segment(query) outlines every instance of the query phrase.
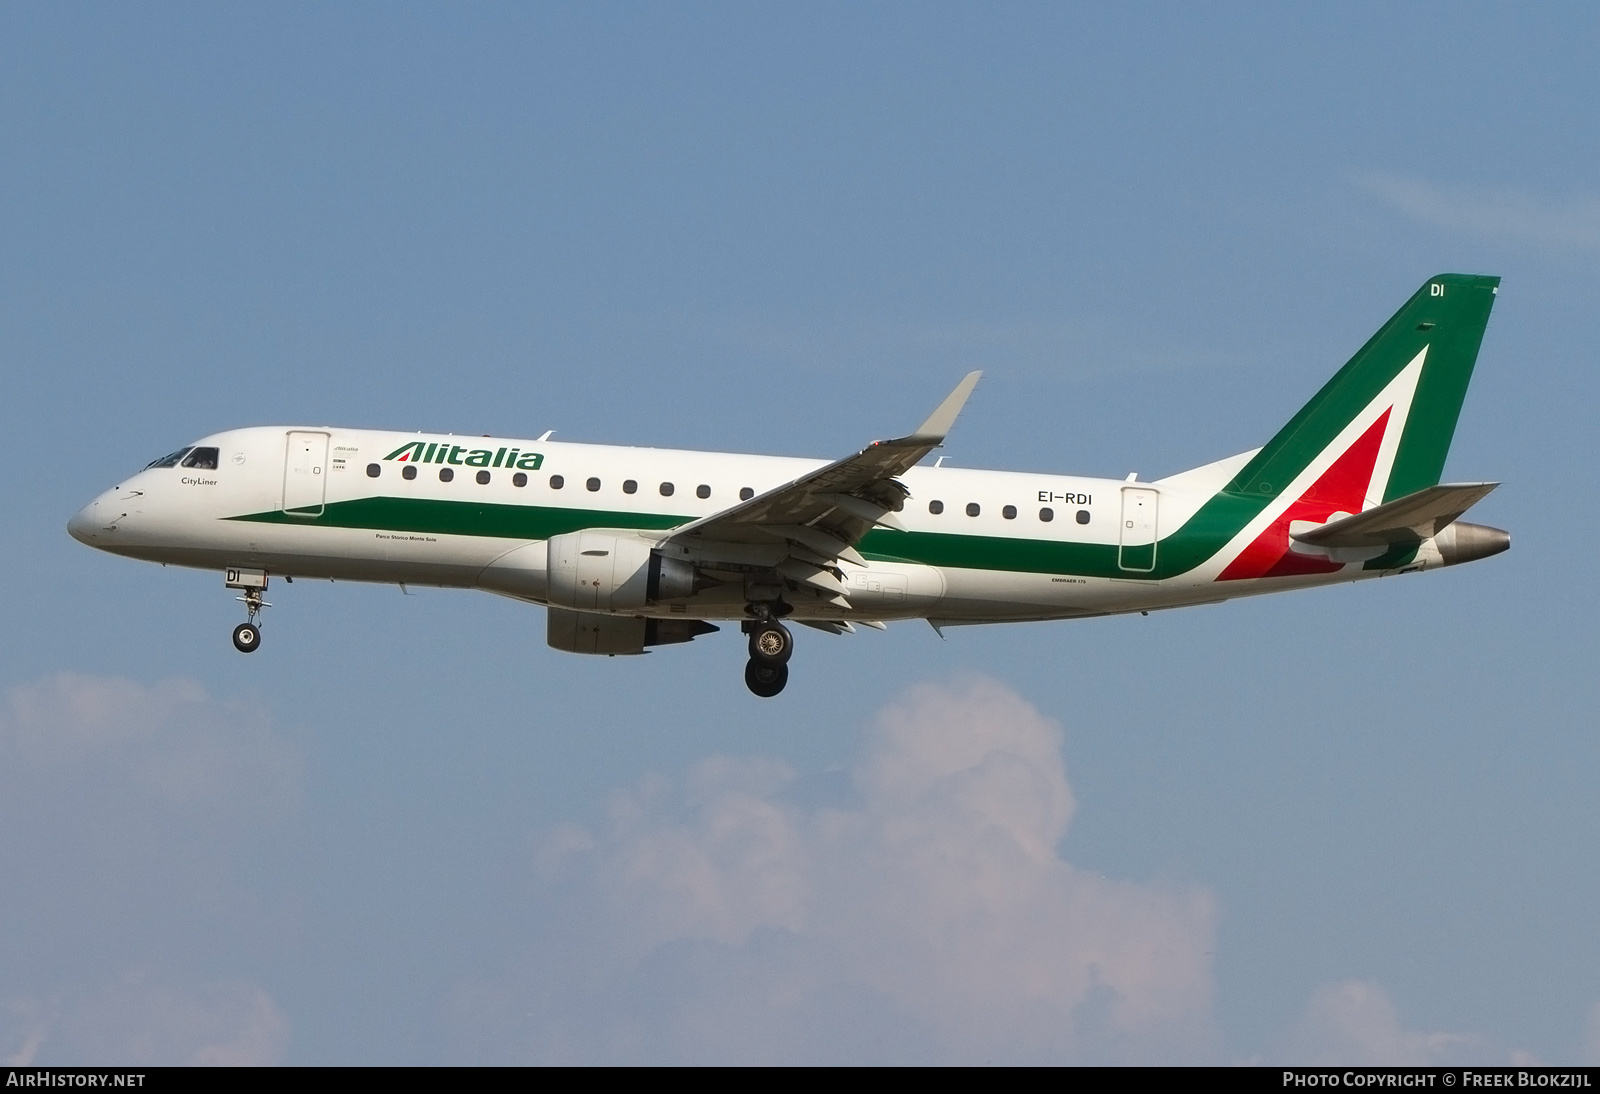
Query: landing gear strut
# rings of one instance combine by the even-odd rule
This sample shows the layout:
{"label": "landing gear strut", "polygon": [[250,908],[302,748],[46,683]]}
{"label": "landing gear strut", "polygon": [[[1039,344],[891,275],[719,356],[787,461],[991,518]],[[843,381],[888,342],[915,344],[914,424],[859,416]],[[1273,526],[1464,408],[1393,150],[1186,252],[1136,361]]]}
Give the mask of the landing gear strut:
{"label": "landing gear strut", "polygon": [[745,681],[750,691],[759,697],[768,698],[775,696],[783,690],[788,680],[787,664],[793,652],[793,636],[787,628],[764,612],[746,625],[749,638],[750,657],[745,670]]}
{"label": "landing gear strut", "polygon": [[272,606],[263,600],[263,594],[267,586],[267,576],[264,571],[231,569],[225,573],[225,584],[228,588],[241,590],[243,594],[235,598],[246,605],[248,621],[235,627],[232,633],[232,640],[235,647],[240,653],[252,653],[261,645],[261,635],[258,620],[261,609]]}

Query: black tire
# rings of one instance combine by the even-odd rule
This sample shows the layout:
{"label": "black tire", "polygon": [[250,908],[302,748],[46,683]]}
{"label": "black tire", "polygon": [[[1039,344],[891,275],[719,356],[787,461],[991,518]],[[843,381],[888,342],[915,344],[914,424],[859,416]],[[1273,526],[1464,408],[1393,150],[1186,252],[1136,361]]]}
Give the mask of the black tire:
{"label": "black tire", "polygon": [[237,626],[234,630],[232,636],[233,643],[238,651],[242,653],[250,653],[259,648],[261,641],[260,629],[253,623],[244,623]]}
{"label": "black tire", "polygon": [[752,660],[771,666],[781,666],[787,664],[793,652],[794,645],[792,635],[782,624],[770,621],[757,624],[751,631],[749,642],[749,652]]}
{"label": "black tire", "polygon": [[786,665],[770,665],[753,659],[747,663],[745,671],[745,682],[750,691],[759,697],[766,698],[774,697],[784,689],[788,678],[788,670]]}

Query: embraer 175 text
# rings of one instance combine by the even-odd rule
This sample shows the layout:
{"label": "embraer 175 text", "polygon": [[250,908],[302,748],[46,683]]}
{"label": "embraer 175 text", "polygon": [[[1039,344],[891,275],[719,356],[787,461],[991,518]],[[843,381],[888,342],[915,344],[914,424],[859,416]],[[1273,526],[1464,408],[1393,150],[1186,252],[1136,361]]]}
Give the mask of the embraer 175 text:
{"label": "embraer 175 text", "polygon": [[1443,275],[1432,278],[1264,447],[1150,483],[917,465],[942,442],[980,376],[971,372],[914,432],[835,461],[550,442],[305,427],[242,428],[201,438],[98,496],[71,519],[68,531],[89,546],[138,559],[220,571],[249,610],[232,639],[246,653],[261,643],[257,621],[270,575],[475,588],[546,606],[549,645],[578,654],[635,654],[716,631],[711,621],[738,621],[748,637],[747,686],[768,698],[784,689],[793,642],[786,620],[836,634],[921,617],[938,626],[1087,617],[1166,608],[1453,565],[1504,551],[1508,533],[1457,519],[1496,483],[1440,484],[1440,476],[1497,289],[1498,277]]}

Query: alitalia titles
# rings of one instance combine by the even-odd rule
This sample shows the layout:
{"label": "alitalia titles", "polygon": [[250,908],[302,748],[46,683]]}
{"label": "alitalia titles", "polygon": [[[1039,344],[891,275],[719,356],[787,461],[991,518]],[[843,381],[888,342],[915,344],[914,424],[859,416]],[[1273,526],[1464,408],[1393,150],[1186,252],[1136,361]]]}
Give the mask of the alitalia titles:
{"label": "alitalia titles", "polygon": [[542,464],[542,453],[522,452],[519,448],[479,449],[468,449],[464,446],[445,443],[414,441],[400,447],[384,457],[385,461],[454,465],[484,468],[514,468],[522,470],[538,470]]}

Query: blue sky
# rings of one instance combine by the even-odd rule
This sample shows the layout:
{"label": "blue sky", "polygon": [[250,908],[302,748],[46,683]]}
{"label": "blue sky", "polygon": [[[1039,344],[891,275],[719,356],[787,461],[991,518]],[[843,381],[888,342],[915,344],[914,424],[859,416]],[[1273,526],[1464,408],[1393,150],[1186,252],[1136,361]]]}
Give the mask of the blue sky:
{"label": "blue sky", "polygon": [[[1258,1061],[1600,1061],[1594,587],[1581,545],[1594,541],[1595,274],[1600,242],[1597,11],[1586,5],[1115,6],[814,5],[784,13],[746,6],[8,6],[0,10],[0,421],[19,460],[0,482],[6,566],[0,587],[0,1058],[36,1062],[657,1060]],[[93,554],[64,533],[71,512],[121,475],[201,434],[245,424],[331,423],[833,457],[911,426],[971,367],[987,373],[944,452],[955,464],[1153,478],[1261,444],[1427,276],[1448,270],[1504,277],[1446,476],[1504,480],[1475,518],[1514,531],[1511,554],[1460,570],[1131,619],[803,638],[788,691],[764,704],[744,692],[738,641],[724,634],[638,659],[588,661],[545,648],[542,612],[481,594],[303,582],[274,588],[263,650],[244,659],[226,641],[238,609],[215,577]]]}

